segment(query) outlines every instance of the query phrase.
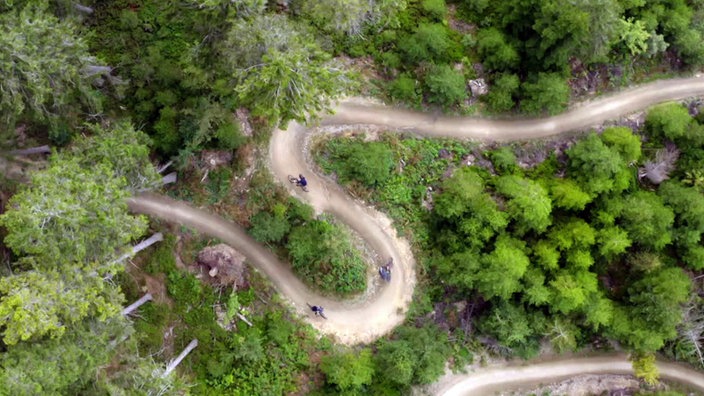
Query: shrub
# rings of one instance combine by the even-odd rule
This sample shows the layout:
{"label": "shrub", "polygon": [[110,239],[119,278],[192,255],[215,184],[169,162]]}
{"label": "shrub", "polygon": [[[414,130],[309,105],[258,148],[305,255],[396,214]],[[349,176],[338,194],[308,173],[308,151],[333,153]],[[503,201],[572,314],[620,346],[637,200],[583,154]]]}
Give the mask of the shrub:
{"label": "shrub", "polygon": [[358,252],[353,247],[348,234],[340,227],[323,220],[314,220],[301,226],[295,227],[289,236],[287,247],[292,260],[293,269],[306,280],[323,290],[343,294],[349,294],[363,291],[366,287],[366,266]]}
{"label": "shrub", "polygon": [[432,68],[426,77],[425,82],[430,92],[429,101],[440,104],[444,106],[450,106],[458,103],[467,98],[467,93],[465,80],[463,74],[458,71],[453,70],[449,65],[437,65]]}

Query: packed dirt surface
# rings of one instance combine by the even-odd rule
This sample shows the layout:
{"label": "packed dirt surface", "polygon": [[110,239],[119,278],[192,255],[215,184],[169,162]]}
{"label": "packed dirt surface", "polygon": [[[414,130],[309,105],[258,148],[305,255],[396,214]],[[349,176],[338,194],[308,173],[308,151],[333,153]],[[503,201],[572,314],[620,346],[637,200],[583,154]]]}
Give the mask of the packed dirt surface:
{"label": "packed dirt surface", "polygon": [[[381,262],[392,256],[395,264],[391,283],[366,294],[365,301],[338,301],[323,297],[310,290],[294,276],[289,266],[281,262],[265,247],[249,237],[241,227],[203,210],[161,196],[145,195],[129,199],[131,210],[188,226],[221,240],[244,254],[253,265],[269,277],[283,297],[317,329],[345,344],[368,343],[390,331],[403,321],[415,284],[415,266],[408,243],[397,237],[390,220],[384,215],[352,199],[331,180],[316,174],[307,148],[311,135],[321,129],[309,129],[292,121],[286,131],[275,130],[270,143],[269,160],[272,173],[298,197],[312,205],[318,211],[331,213],[362,236],[376,253]],[[352,98],[337,104],[335,115],[323,117],[321,125],[371,125],[392,131],[407,131],[427,136],[442,136],[492,141],[516,140],[543,137],[590,127],[664,101],[682,99],[704,94],[704,77],[697,77],[659,81],[573,106],[568,112],[545,119],[499,120],[433,115],[387,107],[364,99]],[[570,359],[520,368],[498,368],[475,374],[452,377],[451,383],[438,384],[437,393],[450,395],[491,393],[493,389],[503,389],[509,384],[537,382],[554,382],[573,375],[587,373],[630,373],[630,364],[622,357],[599,357],[586,360]],[[663,375],[704,390],[704,375],[666,363],[660,363]],[[307,194],[289,183],[288,176],[303,173],[309,182]],[[328,320],[312,316],[305,303],[324,306]]]}
{"label": "packed dirt surface", "polygon": [[[522,366],[509,366],[480,369],[473,373],[453,375],[446,375],[426,390],[434,395],[453,396],[471,396],[493,395],[503,392],[528,390],[545,383],[562,381],[571,377],[584,374],[632,374],[631,364],[624,355],[605,356],[563,359],[554,361],[535,363]],[[694,389],[704,392],[704,374],[674,363],[658,361],[657,365],[662,378],[685,384]]]}

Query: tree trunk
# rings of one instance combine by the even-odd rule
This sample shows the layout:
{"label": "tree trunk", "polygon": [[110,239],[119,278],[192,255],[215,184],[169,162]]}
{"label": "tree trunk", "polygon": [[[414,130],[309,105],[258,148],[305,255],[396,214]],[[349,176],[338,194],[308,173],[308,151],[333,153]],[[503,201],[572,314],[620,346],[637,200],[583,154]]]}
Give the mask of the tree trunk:
{"label": "tree trunk", "polygon": [[173,172],[167,175],[162,178],[162,184],[165,185],[171,183],[173,183],[177,181],[177,173],[175,172]]}
{"label": "tree trunk", "polygon": [[93,8],[79,4],[75,3],[73,5],[76,10],[80,12],[82,12],[86,14],[91,14],[94,12]]}
{"label": "tree trunk", "polygon": [[152,295],[149,293],[145,294],[145,295],[135,302],[127,307],[122,311],[122,316],[126,316],[130,314],[141,306],[147,302],[152,300]]}
{"label": "tree trunk", "polygon": [[157,168],[157,172],[160,173],[160,174],[170,166],[173,164],[173,161],[170,161],[165,164]]}
{"label": "tree trunk", "polygon": [[198,346],[198,339],[193,339],[188,345],[181,353],[178,357],[169,363],[165,371],[161,376],[161,378],[166,378],[180,363],[190,352]]}
{"label": "tree trunk", "polygon": [[17,150],[9,151],[8,154],[14,156],[21,156],[35,154],[47,154],[51,153],[51,149],[47,144],[42,146],[25,149],[21,149]]}
{"label": "tree trunk", "polygon": [[145,240],[132,247],[132,251],[120,257],[116,262],[120,262],[130,257],[135,255],[142,250],[143,250],[155,243],[163,240],[163,233],[156,233],[152,235],[152,236]]}

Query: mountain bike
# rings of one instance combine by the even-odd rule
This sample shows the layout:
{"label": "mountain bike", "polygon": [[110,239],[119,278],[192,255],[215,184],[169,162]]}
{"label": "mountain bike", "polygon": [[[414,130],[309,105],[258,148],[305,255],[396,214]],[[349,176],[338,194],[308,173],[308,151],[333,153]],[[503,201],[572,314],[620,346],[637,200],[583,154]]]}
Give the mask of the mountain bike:
{"label": "mountain bike", "polygon": [[300,180],[296,177],[291,175],[288,175],[288,179],[290,183],[294,184],[299,187],[305,192],[309,192],[308,187],[300,184]]}

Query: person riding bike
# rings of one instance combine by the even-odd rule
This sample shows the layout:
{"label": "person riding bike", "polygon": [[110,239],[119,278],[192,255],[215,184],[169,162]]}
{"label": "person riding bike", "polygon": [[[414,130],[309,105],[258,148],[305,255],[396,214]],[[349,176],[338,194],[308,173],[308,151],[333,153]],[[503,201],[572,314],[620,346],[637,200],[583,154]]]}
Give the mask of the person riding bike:
{"label": "person riding bike", "polygon": [[301,174],[299,174],[298,185],[302,187],[308,186],[307,185],[307,181],[303,175]]}
{"label": "person riding bike", "polygon": [[323,315],[323,312],[324,310],[322,306],[311,306],[311,310],[316,314],[314,315]]}

